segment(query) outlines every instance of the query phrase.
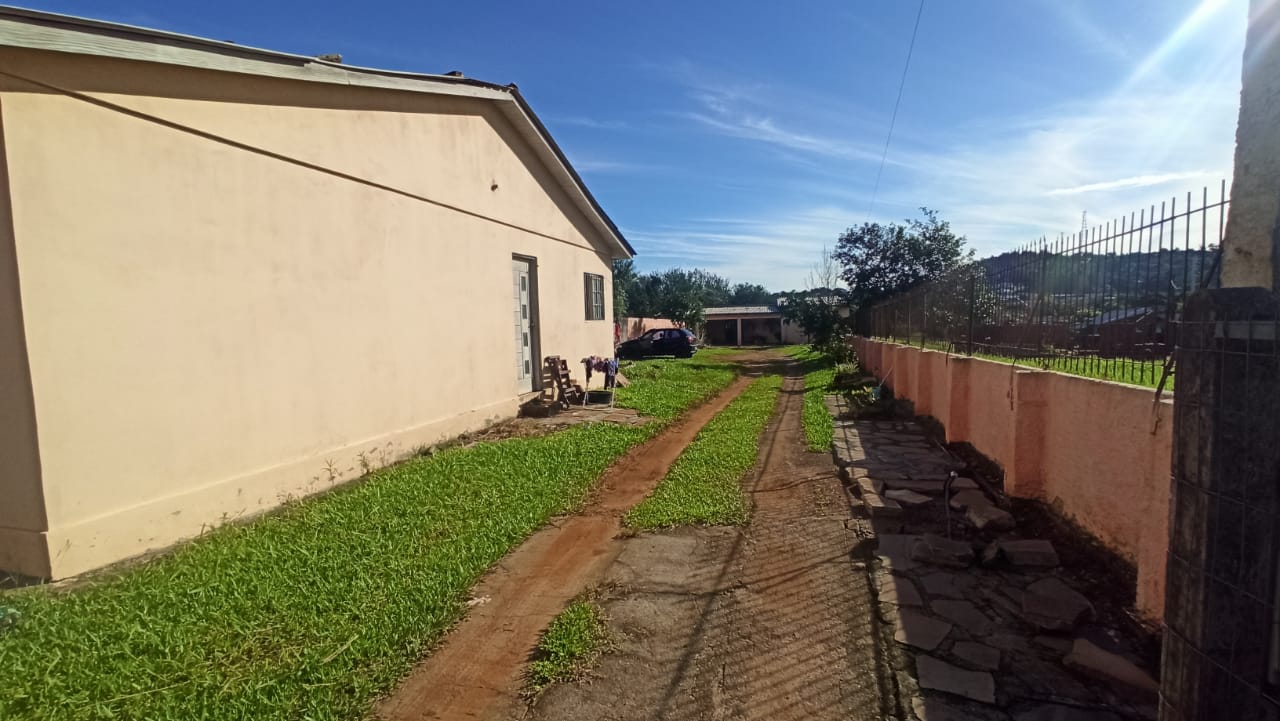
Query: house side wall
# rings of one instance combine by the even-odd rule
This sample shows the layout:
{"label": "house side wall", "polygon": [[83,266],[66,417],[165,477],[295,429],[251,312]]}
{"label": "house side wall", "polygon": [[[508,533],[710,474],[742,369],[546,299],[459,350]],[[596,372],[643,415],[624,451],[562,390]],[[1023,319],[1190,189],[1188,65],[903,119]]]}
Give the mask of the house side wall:
{"label": "house side wall", "polygon": [[44,532],[47,528],[40,477],[40,470],[31,382],[28,364],[8,182],[3,126],[0,122],[0,418],[4,419],[4,429],[0,436],[0,496],[3,500],[0,504],[0,569],[35,577],[49,576],[49,559]]}
{"label": "house side wall", "polygon": [[[585,320],[583,273],[605,277],[606,319],[611,317],[610,264],[590,226],[492,103],[383,90],[365,90],[29,51],[3,50],[0,62],[8,71],[217,136],[205,137],[12,80],[0,87],[12,192],[16,245],[54,576],[69,575],[190,536],[213,524],[270,509],[285,499],[327,489],[429,444],[513,414],[517,406],[512,255],[537,258],[542,353],[574,358],[610,352],[612,323]],[[524,228],[507,227],[422,200],[435,199]]]}

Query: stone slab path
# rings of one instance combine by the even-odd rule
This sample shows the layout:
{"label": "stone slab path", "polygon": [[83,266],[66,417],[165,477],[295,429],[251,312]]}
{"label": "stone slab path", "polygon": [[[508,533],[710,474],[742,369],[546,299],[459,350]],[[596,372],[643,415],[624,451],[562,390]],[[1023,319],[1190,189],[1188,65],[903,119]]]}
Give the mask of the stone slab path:
{"label": "stone slab path", "polygon": [[876,538],[875,561],[869,568],[881,619],[893,628],[896,645],[888,655],[901,717],[930,721],[977,719],[981,721],[1110,721],[1154,719],[1156,686],[1151,675],[1135,663],[1123,640],[1107,629],[1090,625],[1094,609],[1059,573],[1057,556],[1050,541],[1016,537],[1016,520],[972,480],[954,477],[948,490],[946,480],[962,466],[929,439],[915,422],[846,420],[849,409],[840,398],[827,401],[837,423],[833,457],[860,498]]}

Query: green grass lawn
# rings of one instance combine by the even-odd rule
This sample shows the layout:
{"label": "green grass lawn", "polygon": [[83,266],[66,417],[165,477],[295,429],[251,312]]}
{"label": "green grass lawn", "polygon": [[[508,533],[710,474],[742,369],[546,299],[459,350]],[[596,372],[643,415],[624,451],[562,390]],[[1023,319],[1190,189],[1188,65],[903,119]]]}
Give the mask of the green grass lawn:
{"label": "green grass lawn", "polygon": [[[601,473],[627,449],[656,433],[657,423],[640,428],[600,423],[580,426],[540,438],[518,438],[454,448],[374,472],[362,481],[284,508],[246,524],[226,526],[153,561],[94,579],[70,591],[39,587],[0,592],[0,606],[20,613],[17,623],[0,626],[0,719],[361,719],[367,715],[373,700],[390,689],[463,613],[468,590],[484,571],[551,517],[579,505]],[[619,402],[665,420],[726,387],[734,377],[733,367],[687,361],[646,362]]]}
{"label": "green grass lawn", "polygon": [[535,660],[530,663],[527,678],[530,690],[537,693],[554,683],[571,679],[578,675],[604,647],[608,640],[607,632],[600,609],[595,604],[588,601],[579,601],[570,605],[553,620],[543,635],[537,647]]}
{"label": "green grass lawn", "polygon": [[652,494],[625,515],[624,522],[631,527],[652,528],[686,524],[733,524],[745,522],[748,510],[739,481],[755,464],[760,436],[773,412],[782,380],[780,376],[765,376],[756,380],[701,430],[696,438],[682,453]]}
{"label": "green grass lawn", "polygon": [[824,402],[824,396],[833,392],[829,389],[834,380],[836,371],[834,362],[827,356],[804,346],[791,346],[786,349],[787,355],[801,362],[804,375],[804,388],[802,421],[808,449],[817,452],[830,452],[834,430],[834,422]]}
{"label": "green grass lawn", "polygon": [[619,369],[632,385],[617,390],[616,405],[638,410],[641,414],[669,421],[688,408],[710,398],[732,383],[737,373],[737,365],[721,360],[706,359],[700,351],[693,359],[656,359],[637,361],[623,361]]}

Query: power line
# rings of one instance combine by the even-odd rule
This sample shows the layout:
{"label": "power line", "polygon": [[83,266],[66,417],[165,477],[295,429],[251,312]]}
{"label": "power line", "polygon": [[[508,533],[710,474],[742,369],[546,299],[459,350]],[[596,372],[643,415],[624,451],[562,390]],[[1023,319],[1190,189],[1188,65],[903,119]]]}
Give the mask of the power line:
{"label": "power line", "polygon": [[875,182],[871,201],[867,210],[867,222],[870,222],[870,216],[878,198],[878,192],[888,152],[892,138],[910,64],[921,20],[925,0],[920,1],[913,29],[896,99],[894,104],[890,123]]}
{"label": "power line", "polygon": [[0,70],[0,76],[16,80],[57,93],[85,103],[210,141],[366,186],[501,226],[564,244],[580,248],[585,247],[574,241],[462,207],[408,190],[304,160],[170,120],[77,91],[6,71]]}

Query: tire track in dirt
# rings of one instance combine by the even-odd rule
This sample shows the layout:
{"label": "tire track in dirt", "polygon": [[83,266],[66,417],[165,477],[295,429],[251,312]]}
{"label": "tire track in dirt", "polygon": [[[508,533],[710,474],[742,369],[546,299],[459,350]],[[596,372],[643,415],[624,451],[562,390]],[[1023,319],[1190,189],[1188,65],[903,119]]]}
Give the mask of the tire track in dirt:
{"label": "tire track in dirt", "polygon": [[756,469],[742,483],[753,504],[753,516],[745,528],[686,528],[627,539],[617,562],[606,572],[604,610],[617,640],[615,649],[600,660],[588,681],[552,687],[532,710],[531,718],[552,721],[645,721],[881,719],[892,714],[885,688],[893,683],[883,660],[882,636],[866,575],[855,556],[862,536],[852,528],[850,502],[829,455],[807,452],[802,426],[803,378],[791,366],[773,419],[762,437]]}
{"label": "tire track in dirt", "polygon": [[665,475],[672,463],[705,425],[745,389],[754,378],[743,375],[708,402],[696,408],[651,439],[631,449],[605,472],[581,513],[554,520],[506,556],[472,589],[476,598],[489,597],[489,603],[475,607],[443,640],[443,645],[415,669],[390,696],[377,705],[374,717],[383,721],[481,719],[518,704],[523,669],[543,629],[577,595],[597,582],[622,549],[616,537],[621,529],[621,515],[645,498]]}

